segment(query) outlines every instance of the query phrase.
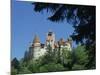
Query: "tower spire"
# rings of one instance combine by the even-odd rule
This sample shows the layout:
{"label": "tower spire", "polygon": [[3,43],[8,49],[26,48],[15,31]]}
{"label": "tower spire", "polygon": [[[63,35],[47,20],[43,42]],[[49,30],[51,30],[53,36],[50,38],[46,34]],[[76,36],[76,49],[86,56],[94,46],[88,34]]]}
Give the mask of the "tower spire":
{"label": "tower spire", "polygon": [[39,37],[35,34],[35,36],[33,42],[34,43],[40,43],[40,41]]}

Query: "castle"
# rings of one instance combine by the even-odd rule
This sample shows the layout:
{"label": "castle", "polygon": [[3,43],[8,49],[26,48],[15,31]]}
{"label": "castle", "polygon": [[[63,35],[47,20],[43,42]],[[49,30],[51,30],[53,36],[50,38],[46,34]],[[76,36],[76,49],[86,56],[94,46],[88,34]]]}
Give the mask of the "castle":
{"label": "castle", "polygon": [[72,49],[72,39],[71,38],[66,40],[65,42],[63,38],[62,38],[58,41],[55,40],[55,34],[53,32],[49,31],[46,36],[46,39],[45,44],[43,44],[39,41],[41,40],[39,38],[36,34],[33,41],[30,47],[29,46],[29,50],[25,52],[24,58],[28,59],[32,59],[35,60],[44,55],[45,55],[45,54],[47,51],[47,47],[50,46],[52,50],[56,49],[60,47],[62,49],[63,48],[67,48],[67,50],[71,51]]}

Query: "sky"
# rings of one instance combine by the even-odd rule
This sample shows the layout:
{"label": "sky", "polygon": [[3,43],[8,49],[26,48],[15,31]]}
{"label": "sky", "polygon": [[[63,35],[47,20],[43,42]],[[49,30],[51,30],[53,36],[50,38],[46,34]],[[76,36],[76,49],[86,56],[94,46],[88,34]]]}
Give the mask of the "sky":
{"label": "sky", "polygon": [[66,21],[58,23],[52,22],[48,20],[47,19],[48,16],[50,16],[50,13],[43,12],[41,13],[37,13],[33,10],[34,6],[30,3],[32,2],[15,1],[12,1],[11,12],[11,58],[18,57],[16,58],[20,59],[24,56],[24,52],[27,50],[28,50],[29,47],[33,41],[35,35],[37,35],[40,39],[41,43],[45,43],[46,37],[46,33],[50,30],[54,32],[55,34],[56,40],[57,42],[60,38],[64,38],[64,40],[68,40],[66,39],[73,33],[74,29],[73,30],[72,25],[68,24]]}

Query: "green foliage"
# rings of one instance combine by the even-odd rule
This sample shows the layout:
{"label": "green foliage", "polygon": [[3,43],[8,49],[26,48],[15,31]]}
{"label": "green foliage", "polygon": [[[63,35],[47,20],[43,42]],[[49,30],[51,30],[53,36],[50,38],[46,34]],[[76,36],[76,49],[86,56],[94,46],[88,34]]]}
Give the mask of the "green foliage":
{"label": "green foliage", "polygon": [[31,61],[28,65],[28,69],[33,73],[39,72],[40,62],[38,61]]}
{"label": "green foliage", "polygon": [[48,63],[50,64],[46,64],[41,67],[40,68],[40,72],[49,72],[62,71],[66,69],[62,66],[64,65],[53,63]]}
{"label": "green foliage", "polygon": [[18,74],[26,74],[33,73],[26,67],[20,67],[19,72],[18,70]]}
{"label": "green foliage", "polygon": [[72,55],[71,50],[70,52],[67,48],[63,48],[61,51],[61,57],[60,55],[61,58],[64,63],[71,62],[72,57],[70,56]]}
{"label": "green foliage", "polygon": [[[34,73],[49,72],[61,71],[76,70],[80,70],[87,69],[87,66],[86,66],[88,62],[88,56],[87,51],[85,46],[83,46],[79,45],[79,47],[78,45],[76,49],[75,47],[72,51],[70,51],[66,48],[57,49],[51,50],[51,48],[49,47],[47,52],[46,55],[43,56],[36,60],[32,60],[25,62],[25,61],[21,59],[20,61],[16,60],[17,59],[12,60],[12,64],[13,64],[11,73],[12,75],[19,74],[23,74]],[[59,56],[59,49],[60,51],[60,59]],[[19,62],[19,64],[15,64],[17,63]],[[59,59],[60,61],[60,62],[58,61]],[[19,67],[16,67],[17,66]]]}
{"label": "green foliage", "polygon": [[71,70],[71,69],[73,65],[72,64],[73,59],[72,56],[72,51],[70,51],[66,48],[62,48],[61,51],[60,55],[61,53],[60,58],[61,63],[66,69],[67,70]]}
{"label": "green foliage", "polygon": [[17,69],[16,69],[13,67],[11,67],[11,75],[16,75],[17,73]]}
{"label": "green foliage", "polygon": [[11,62],[11,66],[15,68],[13,69],[19,69],[20,67],[20,63],[17,58],[14,58]]}
{"label": "green foliage", "polygon": [[53,49],[49,46],[48,45],[46,54],[42,57],[39,59],[43,60],[41,61],[42,65],[44,64],[53,63],[51,62],[57,63],[57,50],[56,49],[52,50]]}
{"label": "green foliage", "polygon": [[75,52],[77,63],[83,65],[84,64],[85,66],[88,62],[88,56],[87,52],[85,48],[85,46],[79,46],[75,49],[76,51]]}
{"label": "green foliage", "polygon": [[88,62],[89,61],[87,51],[85,47],[86,46],[79,46],[75,49],[74,53],[75,53],[74,59],[74,63],[72,69],[75,70],[83,69],[87,69],[86,65]]}

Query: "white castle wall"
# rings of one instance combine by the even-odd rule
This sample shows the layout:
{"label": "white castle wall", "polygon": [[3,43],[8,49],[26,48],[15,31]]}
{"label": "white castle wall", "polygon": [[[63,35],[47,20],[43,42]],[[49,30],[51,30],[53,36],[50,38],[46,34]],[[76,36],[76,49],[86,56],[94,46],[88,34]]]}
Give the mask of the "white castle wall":
{"label": "white castle wall", "polygon": [[[44,48],[41,48],[40,42],[36,42],[32,44],[35,45],[29,48],[29,53],[28,51],[29,55],[28,53],[30,59],[35,59],[33,60],[37,59],[42,56],[46,54],[45,53],[48,51],[46,50],[48,45],[50,45],[52,47],[52,51],[54,49],[55,39],[55,35],[56,34],[52,33],[52,38],[54,39],[47,41],[46,42],[46,46],[45,44]],[[65,49],[71,51],[72,50],[71,45],[71,44],[67,42],[65,45],[61,45],[60,48],[61,46],[61,51],[62,53],[62,49],[65,48],[67,48]],[[48,35],[47,36],[48,38]]]}
{"label": "white castle wall", "polygon": [[34,59],[37,59],[42,56],[46,53],[46,49],[45,48],[35,47],[34,50],[34,57],[33,55]]}

